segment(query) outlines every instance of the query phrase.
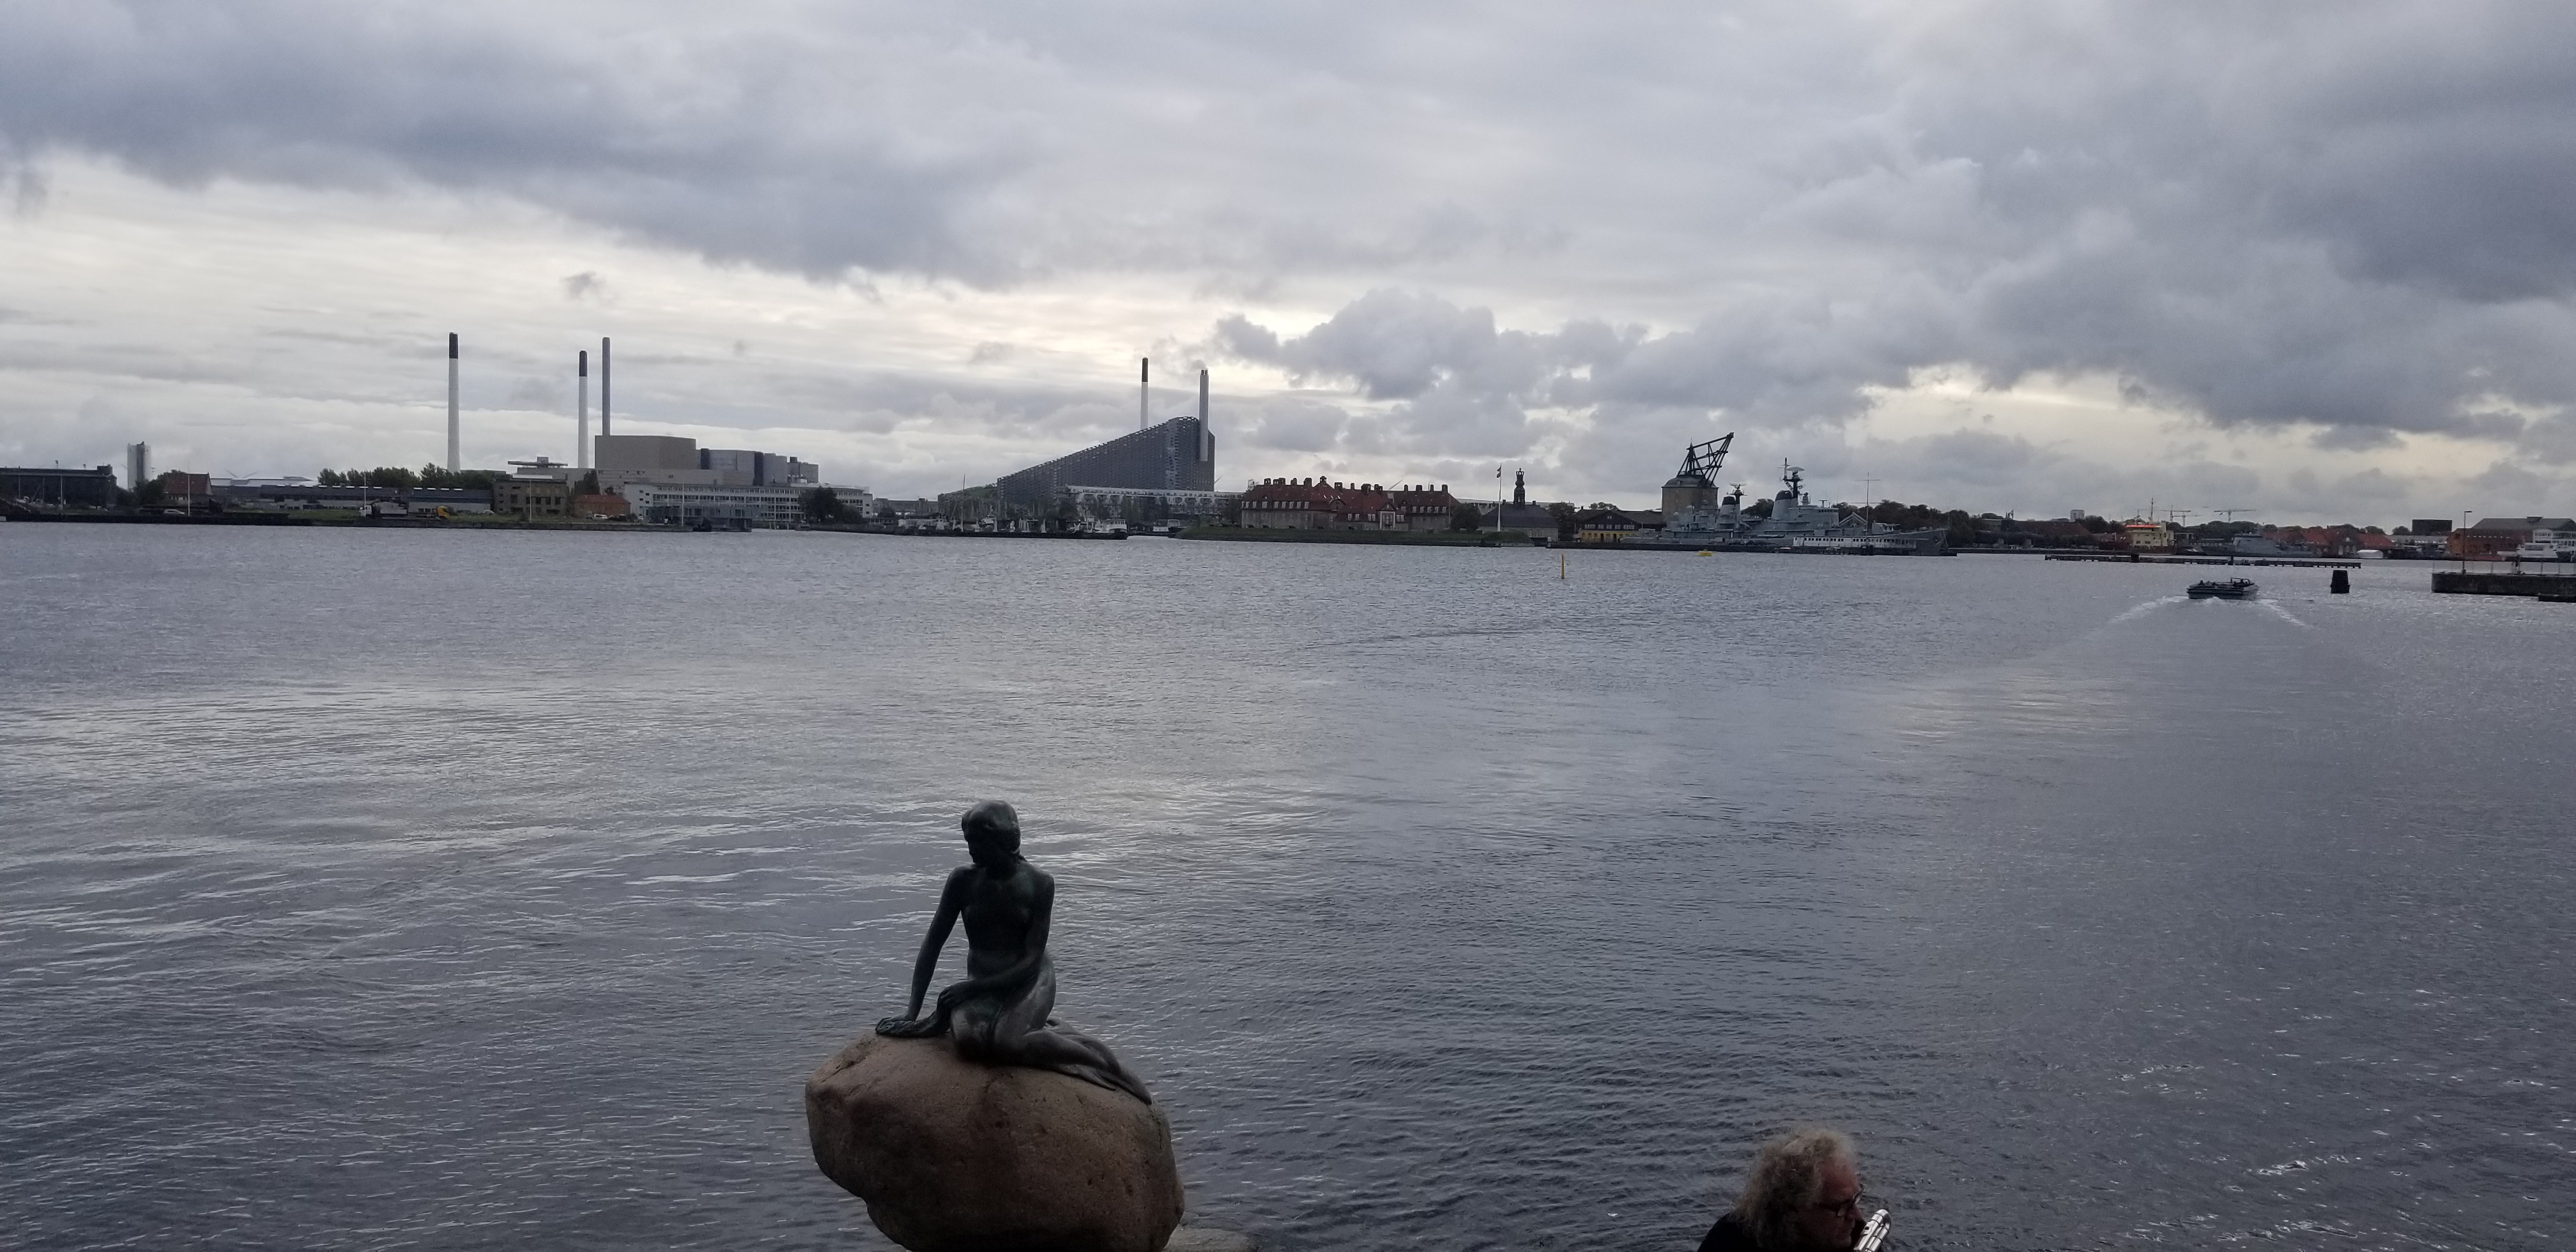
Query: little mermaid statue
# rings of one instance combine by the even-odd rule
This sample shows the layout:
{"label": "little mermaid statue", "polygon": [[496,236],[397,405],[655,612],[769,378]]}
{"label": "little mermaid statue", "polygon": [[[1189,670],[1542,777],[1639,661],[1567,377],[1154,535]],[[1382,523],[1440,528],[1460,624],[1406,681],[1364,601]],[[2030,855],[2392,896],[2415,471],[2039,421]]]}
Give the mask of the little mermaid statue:
{"label": "little mermaid statue", "polygon": [[[1051,876],[1027,862],[1019,853],[1020,831],[1017,815],[1008,803],[983,800],[968,810],[960,821],[973,864],[951,871],[916,961],[907,1015],[879,1021],[877,1034],[899,1038],[949,1037],[959,1057],[984,1064],[1047,1069],[1126,1093],[1151,1105],[1148,1089],[1103,1042],[1052,1019],[1056,980],[1047,947],[1055,885]],[[967,979],[941,990],[929,1017],[920,1012],[944,945],[961,913],[968,933]]]}

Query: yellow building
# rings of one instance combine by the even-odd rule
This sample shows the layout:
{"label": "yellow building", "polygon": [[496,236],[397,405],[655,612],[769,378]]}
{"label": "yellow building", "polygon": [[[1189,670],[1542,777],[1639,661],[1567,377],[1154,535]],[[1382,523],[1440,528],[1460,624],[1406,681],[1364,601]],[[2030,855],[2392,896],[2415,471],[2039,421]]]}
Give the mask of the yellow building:
{"label": "yellow building", "polygon": [[2168,551],[2175,546],[2174,532],[2167,524],[2140,520],[2132,520],[2125,523],[2123,529],[2131,551]]}

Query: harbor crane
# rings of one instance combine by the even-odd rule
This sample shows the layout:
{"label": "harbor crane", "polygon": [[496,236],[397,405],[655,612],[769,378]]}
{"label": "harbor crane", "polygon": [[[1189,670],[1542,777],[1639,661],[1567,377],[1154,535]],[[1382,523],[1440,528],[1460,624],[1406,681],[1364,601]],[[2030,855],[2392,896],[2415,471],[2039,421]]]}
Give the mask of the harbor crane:
{"label": "harbor crane", "polygon": [[1683,476],[1696,474],[1712,485],[1716,483],[1735,434],[1731,431],[1718,439],[1690,445],[1686,448],[1684,461],[1679,472]]}

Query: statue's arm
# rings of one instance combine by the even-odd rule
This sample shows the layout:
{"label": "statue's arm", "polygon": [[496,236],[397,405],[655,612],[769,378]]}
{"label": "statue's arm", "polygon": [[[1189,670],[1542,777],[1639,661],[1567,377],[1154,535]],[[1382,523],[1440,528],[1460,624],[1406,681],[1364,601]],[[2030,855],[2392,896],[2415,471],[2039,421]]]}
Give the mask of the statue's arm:
{"label": "statue's arm", "polygon": [[[888,1019],[879,1026],[880,1032],[886,1032],[890,1026],[918,1021],[929,984],[935,973],[940,955],[960,913],[967,886],[967,877],[974,872],[970,866],[952,872],[944,887],[937,908],[916,959],[907,1010],[903,1017]],[[940,1007],[942,1018],[950,1006],[943,997]]]}

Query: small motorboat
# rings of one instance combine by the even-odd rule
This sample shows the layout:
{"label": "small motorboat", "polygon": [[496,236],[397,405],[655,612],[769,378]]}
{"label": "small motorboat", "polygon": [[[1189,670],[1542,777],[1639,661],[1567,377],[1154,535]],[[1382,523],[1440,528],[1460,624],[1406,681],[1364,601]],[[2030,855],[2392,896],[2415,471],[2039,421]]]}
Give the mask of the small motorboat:
{"label": "small motorboat", "polygon": [[2258,591],[2258,585],[2250,579],[2238,578],[2226,580],[2209,580],[2193,583],[2187,591],[2191,599],[2215,599],[2244,600],[2254,598]]}

